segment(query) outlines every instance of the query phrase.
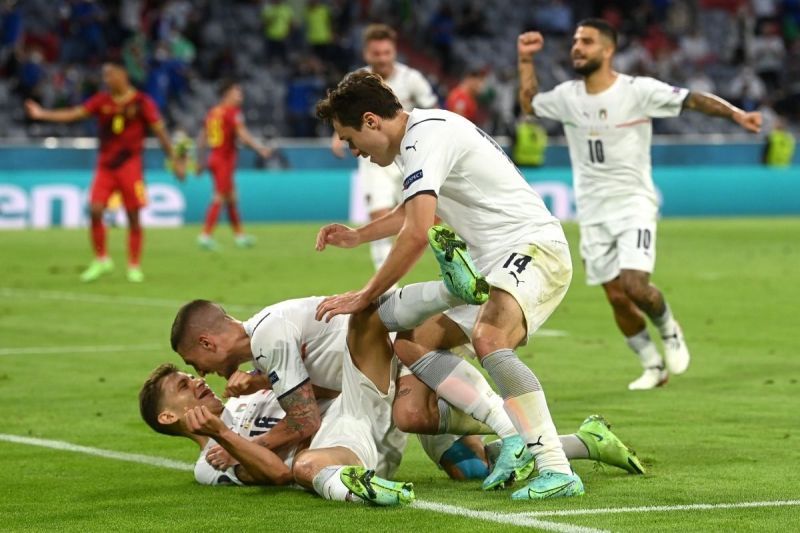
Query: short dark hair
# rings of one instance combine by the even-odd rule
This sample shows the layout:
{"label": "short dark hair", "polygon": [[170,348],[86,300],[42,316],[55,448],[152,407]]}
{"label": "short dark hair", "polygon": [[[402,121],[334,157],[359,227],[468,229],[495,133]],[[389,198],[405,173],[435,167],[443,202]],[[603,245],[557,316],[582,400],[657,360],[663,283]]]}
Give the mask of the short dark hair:
{"label": "short dark hair", "polygon": [[208,300],[201,299],[197,299],[187,303],[179,309],[173,322],[171,330],[170,343],[173,351],[178,352],[180,348],[185,346],[192,330],[191,325],[196,322],[202,313],[212,307],[221,309],[218,305]]}
{"label": "short dark hair", "polygon": [[139,393],[139,402],[140,412],[143,419],[152,429],[159,433],[174,436],[182,434],[172,425],[163,424],[157,419],[161,411],[163,394],[162,385],[163,380],[167,377],[180,371],[176,366],[170,363],[164,363],[155,369],[146,380]]}
{"label": "short dark hair", "polygon": [[232,79],[224,79],[220,84],[218,90],[218,96],[221,98],[225,96],[228,91],[239,84],[238,80]]}
{"label": "short dark hair", "polygon": [[389,40],[396,42],[397,38],[397,34],[395,30],[386,24],[375,23],[367,26],[363,34],[363,43],[366,44],[371,41],[382,40]]}
{"label": "short dark hair", "polygon": [[604,36],[612,42],[615,48],[617,47],[617,32],[606,20],[598,18],[588,18],[579,22],[577,26],[584,26],[596,29]]}
{"label": "short dark hair", "polygon": [[362,126],[362,118],[365,113],[370,112],[383,118],[393,118],[401,111],[402,107],[397,97],[389,87],[385,84],[380,76],[365,70],[359,70],[347,74],[334,89],[329,90],[326,97],[318,102],[316,106],[316,113],[318,118],[328,123],[336,120],[345,126],[360,130]]}

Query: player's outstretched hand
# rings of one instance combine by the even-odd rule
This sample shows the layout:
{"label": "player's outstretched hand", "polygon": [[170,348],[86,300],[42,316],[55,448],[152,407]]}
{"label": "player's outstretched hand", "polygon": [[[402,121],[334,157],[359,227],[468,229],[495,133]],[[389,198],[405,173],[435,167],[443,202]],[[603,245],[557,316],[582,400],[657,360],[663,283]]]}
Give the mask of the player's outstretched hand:
{"label": "player's outstretched hand", "polygon": [[223,395],[225,398],[236,397],[248,394],[252,394],[260,390],[271,388],[269,380],[259,373],[255,373],[245,372],[237,370],[231,376],[228,380]]}
{"label": "player's outstretched hand", "polygon": [[30,99],[26,99],[24,103],[25,110],[27,115],[34,120],[38,120],[42,118],[43,112],[43,108],[39,104],[34,101]]}
{"label": "player's outstretched hand", "polygon": [[318,233],[316,241],[316,251],[323,251],[327,245],[330,245],[342,248],[352,248],[360,244],[360,239],[356,230],[342,224],[330,224],[321,228]]}
{"label": "player's outstretched hand", "polygon": [[220,445],[216,445],[211,448],[206,456],[206,461],[217,470],[223,471],[240,463],[232,456]]}
{"label": "player's outstretched hand", "polygon": [[754,133],[760,133],[762,122],[762,116],[760,112],[743,112],[733,114],[733,120],[742,127],[747,130]]}
{"label": "player's outstretched hand", "polygon": [[337,136],[339,135],[334,134],[331,144],[331,151],[336,157],[340,159],[344,158],[345,154],[345,143]]}
{"label": "player's outstretched hand", "polygon": [[518,36],[518,55],[520,58],[525,57],[525,58],[530,57],[537,53],[542,49],[544,41],[542,34],[538,32],[526,32]]}
{"label": "player's outstretched hand", "polygon": [[263,147],[257,151],[259,152],[258,153],[261,158],[266,160],[272,157],[274,151],[272,148],[268,147]]}
{"label": "player's outstretched hand", "polygon": [[336,295],[325,298],[318,306],[316,312],[316,320],[328,322],[336,315],[356,313],[366,308],[370,303],[369,299],[360,291],[352,291],[340,295]]}
{"label": "player's outstretched hand", "polygon": [[191,433],[212,437],[214,437],[218,435],[227,428],[219,417],[210,412],[205,406],[198,406],[188,410],[184,415],[187,427]]}

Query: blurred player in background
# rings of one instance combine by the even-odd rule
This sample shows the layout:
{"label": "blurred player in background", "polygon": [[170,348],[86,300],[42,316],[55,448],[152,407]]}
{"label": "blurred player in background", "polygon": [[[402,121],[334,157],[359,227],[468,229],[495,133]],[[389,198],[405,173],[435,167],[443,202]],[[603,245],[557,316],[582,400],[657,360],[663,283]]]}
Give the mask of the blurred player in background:
{"label": "blurred player in background", "polygon": [[140,211],[146,204],[146,192],[143,177],[143,145],[148,129],[154,133],[168,159],[172,161],[175,174],[181,181],[185,176],[184,164],[174,157],[172,146],[154,101],[131,84],[124,66],[116,61],[107,61],[102,68],[103,80],[108,92],[98,92],[81,105],[65,109],[49,110],[30,100],[25,102],[26,112],[32,119],[53,122],[71,122],[85,119],[92,115],[97,117],[99,125],[99,156],[90,193],[91,239],[96,258],[81,275],[81,280],[88,282],[93,281],[113,270],[113,263],[107,252],[105,227],[102,215],[113,192],[119,191],[127,214],[128,224],[128,262],[127,279],[132,282],[142,282],[144,278],[140,263],[143,240],[143,231],[140,221]]}
{"label": "blurred player in background", "polygon": [[271,156],[273,150],[264,146],[254,138],[246,127],[242,117],[241,108],[243,101],[243,90],[237,82],[227,81],[220,88],[220,102],[207,113],[203,131],[198,142],[198,151],[202,152],[206,146],[211,149],[207,164],[214,182],[214,193],[206,215],[206,219],[203,231],[198,238],[198,245],[205,249],[212,250],[218,247],[211,236],[224,202],[235,237],[236,245],[240,247],[251,247],[254,243],[254,238],[243,232],[240,215],[238,210],[234,179],[237,157],[237,139],[241,141],[265,159]]}
{"label": "blurred player in background", "polygon": [[[683,334],[662,294],[649,280],[655,265],[656,225],[658,201],[651,174],[652,118],[678,116],[684,108],[731,120],[750,132],[758,132],[761,124],[760,113],[748,113],[713,95],[670,86],[652,78],[631,76],[615,72],[611,66],[617,43],[616,31],[601,19],[589,19],[580,23],[575,31],[571,53],[574,68],[582,79],[565,82],[547,92],[539,93],[533,58],[543,47],[543,37],[537,32],[524,33],[518,37],[520,88],[519,97],[523,112],[562,121],[569,146],[581,239],[580,248],[589,285],[602,285],[613,310],[616,322],[631,349],[637,354],[644,369],[642,376],[629,384],[631,390],[651,389],[664,384],[670,373],[679,374],[686,371],[690,357]],[[648,334],[645,316],[658,328],[664,344],[664,360]]]}
{"label": "blurred player in background", "polygon": [[477,124],[480,118],[480,113],[478,101],[478,96],[483,92],[488,71],[484,68],[475,68],[468,71],[460,83],[450,91],[446,99],[445,108],[466,118],[472,122]]}
{"label": "blurred player in background", "polygon": [[[408,111],[414,108],[432,108],[437,106],[438,100],[431,86],[420,72],[396,61],[397,52],[396,47],[397,33],[390,27],[383,24],[372,24],[365,29],[363,39],[363,57],[368,70],[380,75],[397,96],[403,108]],[[400,202],[403,176],[399,168],[395,165],[384,167],[375,164],[364,158],[358,158],[358,176],[364,196],[365,205],[371,221],[387,214]],[[370,242],[371,256],[376,270],[383,264],[392,246],[392,238],[387,238]],[[345,144],[334,133],[331,150],[339,157],[344,157]]]}

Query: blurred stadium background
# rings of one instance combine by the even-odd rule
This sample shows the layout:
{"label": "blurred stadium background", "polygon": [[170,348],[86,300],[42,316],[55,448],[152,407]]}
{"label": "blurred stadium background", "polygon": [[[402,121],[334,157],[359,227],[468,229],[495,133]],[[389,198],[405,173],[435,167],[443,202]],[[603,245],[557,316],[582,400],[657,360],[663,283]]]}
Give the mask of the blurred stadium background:
{"label": "blurred stadium background", "polygon": [[[797,214],[799,179],[761,168],[770,133],[777,129],[797,135],[800,113],[800,0],[784,0],[517,1],[357,0],[159,0],[2,0],[0,33],[0,207],[0,227],[76,226],[83,223],[82,204],[95,156],[95,123],[57,124],[27,121],[21,102],[32,97],[47,107],[78,105],[99,88],[101,60],[109,57],[123,59],[135,84],[155,98],[172,132],[180,129],[195,137],[206,111],[216,102],[220,79],[240,79],[245,90],[245,118],[251,130],[280,149],[267,162],[248,151],[241,151],[239,181],[247,220],[311,220],[360,218],[360,208],[350,185],[354,158],[336,159],[328,149],[330,130],[314,119],[313,104],[348,71],[361,65],[361,33],[368,22],[386,22],[399,30],[399,59],[423,72],[436,89],[441,105],[464,73],[478,69],[488,73],[480,99],[479,124],[511,150],[519,118],[516,100],[515,39],[520,30],[537,29],[546,35],[545,51],[536,58],[543,90],[573,76],[568,60],[573,24],[586,16],[603,16],[622,32],[617,68],[623,72],[654,76],[669,83],[717,93],[745,109],[762,111],[766,121],[761,136],[744,135],[733,123],[688,112],[678,119],[655,121],[654,165],[657,184],[665,198],[664,215]],[[208,180],[192,180],[182,188],[165,175],[161,153],[152,145],[147,158],[151,205],[146,221],[152,226],[199,221],[208,190]],[[572,215],[569,163],[559,124],[544,122],[550,138],[543,168],[526,170],[526,176],[539,189],[557,215],[566,220]],[[284,36],[271,32],[267,14],[283,5],[292,10],[291,28]],[[318,193],[320,202],[297,202],[297,190]],[[262,179],[263,169],[286,172],[281,180]]]}

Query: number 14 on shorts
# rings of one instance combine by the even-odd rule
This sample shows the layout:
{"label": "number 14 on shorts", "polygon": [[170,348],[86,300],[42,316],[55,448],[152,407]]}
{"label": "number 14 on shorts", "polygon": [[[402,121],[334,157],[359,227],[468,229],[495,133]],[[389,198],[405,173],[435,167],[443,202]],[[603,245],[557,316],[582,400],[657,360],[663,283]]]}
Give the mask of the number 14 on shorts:
{"label": "number 14 on shorts", "polygon": [[532,259],[532,257],[514,252],[509,257],[503,265],[503,268],[516,268],[516,271],[519,275],[523,272]]}

